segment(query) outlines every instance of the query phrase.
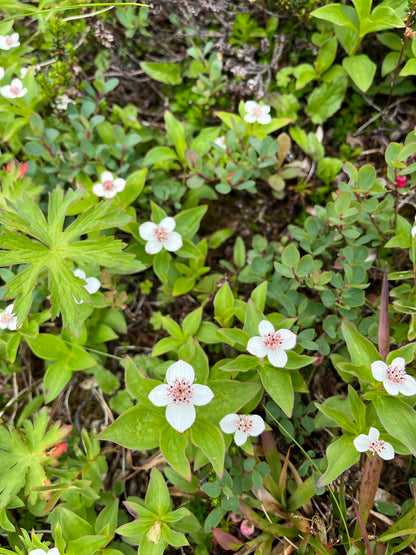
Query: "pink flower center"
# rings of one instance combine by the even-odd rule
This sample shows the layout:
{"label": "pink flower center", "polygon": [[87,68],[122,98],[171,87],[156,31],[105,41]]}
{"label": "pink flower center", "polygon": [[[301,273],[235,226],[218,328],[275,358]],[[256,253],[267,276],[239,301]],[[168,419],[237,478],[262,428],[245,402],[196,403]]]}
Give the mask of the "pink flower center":
{"label": "pink flower center", "polygon": [[255,117],[258,118],[262,115],[262,111],[260,106],[258,106],[253,108],[252,112]]}
{"label": "pink flower center", "polygon": [[3,323],[7,324],[13,321],[14,317],[14,315],[10,313],[6,312],[3,312],[0,316],[0,321]]}
{"label": "pink flower center", "polygon": [[251,418],[247,415],[241,415],[240,417],[240,421],[237,425],[237,430],[241,431],[247,434],[250,434],[253,428],[253,424]]}
{"label": "pink flower center", "polygon": [[387,369],[387,376],[388,380],[396,384],[403,384],[406,380],[406,375],[405,368],[400,368],[396,366],[394,367],[390,365]]}
{"label": "pink flower center", "polygon": [[165,228],[161,227],[157,227],[154,231],[154,236],[157,241],[162,242],[162,243],[167,241],[169,237],[169,233]]}
{"label": "pink flower center", "polygon": [[281,346],[283,342],[282,338],[278,332],[273,332],[275,333],[270,333],[265,335],[264,338],[264,344],[266,348],[274,350],[278,350]]}
{"label": "pink flower center", "polygon": [[371,453],[380,455],[383,451],[385,447],[386,443],[385,441],[381,440],[373,440],[375,441],[371,441],[368,448]]}
{"label": "pink flower center", "polygon": [[14,95],[18,95],[20,92],[20,87],[15,85],[16,86],[10,86],[10,92]]}
{"label": "pink flower center", "polygon": [[10,46],[13,45],[14,42],[12,36],[6,36],[5,43],[6,41],[6,44]]}
{"label": "pink flower center", "polygon": [[192,387],[192,383],[188,380],[184,378],[180,378],[176,377],[173,384],[168,386],[167,396],[170,397],[175,405],[186,405],[191,404],[192,399],[194,392]]}
{"label": "pink flower center", "polygon": [[102,185],[104,189],[104,190],[108,191],[112,191],[114,187],[114,183],[113,180],[107,180],[103,182]]}

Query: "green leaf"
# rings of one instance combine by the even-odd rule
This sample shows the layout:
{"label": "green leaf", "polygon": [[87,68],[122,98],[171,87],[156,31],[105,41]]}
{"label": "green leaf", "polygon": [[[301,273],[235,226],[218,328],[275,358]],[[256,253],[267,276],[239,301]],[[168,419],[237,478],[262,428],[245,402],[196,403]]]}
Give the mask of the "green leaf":
{"label": "green leaf", "polygon": [[183,334],[185,339],[191,336],[195,336],[200,326],[202,317],[203,309],[204,308],[200,307],[188,314],[184,319],[182,323]]}
{"label": "green leaf", "polygon": [[341,327],[342,333],[350,355],[352,363],[358,366],[370,366],[373,361],[382,360],[375,346],[370,341],[360,334],[354,325],[345,318],[342,322]]}
{"label": "green leaf", "polygon": [[373,405],[383,426],[390,435],[397,439],[407,447],[414,456],[416,456],[416,413],[414,409],[401,399],[390,396],[388,397],[379,397],[373,400]]}
{"label": "green leaf", "polygon": [[264,281],[258,285],[252,292],[251,294],[251,298],[254,303],[260,311],[261,312],[263,312],[265,307],[266,302],[268,282]]}
{"label": "green leaf", "polygon": [[189,545],[185,535],[181,532],[177,532],[168,527],[168,525],[163,522],[161,528],[162,536],[168,544],[177,547]]}
{"label": "green leaf", "polygon": [[207,205],[202,205],[197,207],[188,209],[182,211],[174,217],[176,224],[175,230],[182,235],[183,239],[187,239],[191,240],[197,232],[199,228],[202,219],[207,210]]}
{"label": "green leaf", "polygon": [[175,64],[171,63],[149,62],[141,62],[140,65],[141,69],[154,80],[170,85],[177,85],[182,82],[182,78],[180,72],[180,68]]}
{"label": "green leaf", "polygon": [[157,146],[148,151],[142,163],[144,166],[148,166],[169,161],[176,160],[178,159],[177,155],[174,150],[168,147],[161,146]]}
{"label": "green leaf", "polygon": [[312,11],[310,15],[319,19],[322,19],[347,28],[354,30],[358,32],[358,30],[354,23],[345,13],[342,5],[338,4],[330,4]]}
{"label": "green leaf", "polygon": [[189,481],[191,480],[191,471],[189,463],[185,453],[188,443],[185,435],[180,433],[175,430],[168,424],[162,428],[160,438],[160,448],[162,453],[169,465],[171,465],[175,470]]}
{"label": "green leaf", "polygon": [[266,364],[258,369],[263,385],[268,393],[273,399],[282,409],[290,418],[292,413],[294,401],[294,392],[290,372],[283,369],[272,368]]}
{"label": "green leaf", "polygon": [[360,453],[355,448],[353,444],[353,436],[345,434],[329,445],[327,449],[326,454],[328,461],[328,466],[326,472],[318,479],[317,487],[321,487],[328,484],[336,479],[341,474],[357,462],[360,457]]}
{"label": "green leaf", "polygon": [[165,119],[166,131],[169,142],[174,146],[178,155],[179,160],[183,163],[185,163],[185,151],[187,147],[187,143],[185,137],[184,125],[169,112],[167,110],[165,113]]}
{"label": "green leaf", "polygon": [[211,463],[216,473],[222,478],[224,466],[225,448],[224,438],[218,428],[205,418],[198,416],[191,429],[191,438],[195,446],[200,447]]}
{"label": "green leaf", "polygon": [[204,406],[203,413],[205,417],[217,423],[227,414],[236,412],[257,395],[261,388],[261,383],[244,382],[240,382],[236,380],[211,380],[208,384],[215,396],[209,404]]}
{"label": "green leaf", "polygon": [[305,111],[311,118],[314,123],[319,124],[323,123],[339,109],[344,98],[347,87],[347,78],[342,69],[338,66],[333,66],[325,75],[324,82],[319,87],[315,88],[308,98],[308,104]]}
{"label": "green leaf", "polygon": [[44,377],[43,386],[45,394],[45,402],[48,403],[55,399],[69,382],[73,374],[73,370],[69,365],[67,359],[60,359],[53,363],[47,370]]}
{"label": "green leaf", "polygon": [[35,338],[26,337],[25,339],[32,351],[39,357],[46,360],[53,360],[65,358],[69,355],[70,350],[64,341],[58,336],[50,334],[40,334]]}
{"label": "green leaf", "polygon": [[140,450],[153,449],[159,445],[159,437],[161,428],[165,425],[166,421],[161,411],[152,410],[147,406],[143,404],[139,404],[124,413],[113,423],[109,426],[99,435],[99,439],[112,441],[127,448]]}
{"label": "green leaf", "polygon": [[146,507],[155,514],[160,517],[172,510],[172,505],[169,492],[162,474],[154,467],[151,472],[150,479],[146,493],[145,502]]}
{"label": "green leaf", "polygon": [[235,359],[228,362],[221,366],[220,367],[222,371],[229,372],[245,372],[252,369],[259,367],[259,359],[256,357],[248,355],[240,355]]}
{"label": "green leaf", "polygon": [[355,84],[361,91],[366,92],[372,84],[377,67],[375,63],[371,61],[367,55],[362,54],[354,56],[346,57],[342,60],[342,65]]}

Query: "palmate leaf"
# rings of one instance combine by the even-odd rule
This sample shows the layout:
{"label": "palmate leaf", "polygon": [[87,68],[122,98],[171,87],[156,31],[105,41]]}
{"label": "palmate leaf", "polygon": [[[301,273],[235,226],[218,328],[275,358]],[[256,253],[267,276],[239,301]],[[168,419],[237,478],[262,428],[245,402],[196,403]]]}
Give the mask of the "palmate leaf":
{"label": "palmate leaf", "polygon": [[73,298],[89,302],[89,295],[85,289],[83,280],[73,276],[73,269],[84,264],[93,264],[109,268],[115,273],[133,273],[142,270],[145,266],[134,258],[133,254],[122,252],[125,244],[111,236],[104,236],[91,239],[81,240],[82,236],[92,233],[96,235],[101,231],[111,228],[125,226],[132,219],[119,208],[113,209],[110,201],[100,202],[90,207],[86,211],[65,227],[66,215],[71,206],[83,196],[83,190],[69,190],[66,194],[58,187],[49,197],[48,217],[46,218],[42,211],[32,198],[27,196],[8,205],[0,210],[0,222],[4,227],[4,232],[0,237],[0,266],[19,265],[28,265],[4,287],[5,299],[14,299],[14,310],[20,325],[29,313],[34,292],[42,274],[47,275],[49,290],[51,294],[52,316],[54,318],[61,314],[64,326],[76,334],[80,329],[79,306]]}
{"label": "palmate leaf", "polygon": [[45,451],[60,442],[67,436],[69,431],[67,427],[60,427],[58,422],[47,430],[49,419],[45,409],[35,415],[33,423],[27,419],[24,423],[24,429],[21,433],[12,427],[8,428],[0,426],[0,467],[2,471],[0,478],[0,509],[6,506],[13,497],[24,487],[31,503],[35,502],[39,494],[34,488],[44,485],[44,480],[46,479],[45,466],[48,462],[48,456]]}

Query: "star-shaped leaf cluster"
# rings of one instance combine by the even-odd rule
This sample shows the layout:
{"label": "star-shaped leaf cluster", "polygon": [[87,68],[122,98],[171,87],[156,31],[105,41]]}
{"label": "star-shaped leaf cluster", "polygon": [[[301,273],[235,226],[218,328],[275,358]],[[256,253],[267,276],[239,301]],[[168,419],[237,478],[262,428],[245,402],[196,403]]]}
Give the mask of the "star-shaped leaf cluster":
{"label": "star-shaped leaf cluster", "polygon": [[123,252],[125,244],[111,235],[99,235],[103,230],[126,225],[131,219],[121,208],[112,208],[111,202],[100,202],[91,206],[70,223],[66,222],[67,213],[71,206],[83,196],[83,190],[69,190],[66,194],[58,187],[49,196],[48,214],[47,219],[32,197],[25,195],[23,199],[7,203],[7,207],[0,209],[0,222],[4,227],[4,231],[0,238],[0,266],[19,265],[27,265],[4,288],[6,299],[14,299],[14,311],[20,325],[27,316],[30,310],[34,293],[42,273],[47,277],[49,290],[51,294],[52,319],[62,313],[63,325],[77,335],[80,327],[79,306],[74,299],[89,301],[89,295],[85,289],[83,280],[73,275],[73,269],[83,265],[91,264],[110,268],[113,273],[133,273],[144,269],[144,265],[135,259],[134,255]]}
{"label": "star-shaped leaf cluster", "polygon": [[45,409],[35,415],[33,423],[29,420],[24,421],[23,430],[19,431],[12,427],[8,428],[0,425],[0,466],[2,470],[0,477],[0,508],[5,507],[14,496],[24,487],[31,503],[35,503],[39,492],[32,489],[44,485],[46,478],[45,467],[50,459],[45,451],[60,442],[68,435],[68,427],[61,427],[59,422],[55,423],[48,430],[49,418]]}

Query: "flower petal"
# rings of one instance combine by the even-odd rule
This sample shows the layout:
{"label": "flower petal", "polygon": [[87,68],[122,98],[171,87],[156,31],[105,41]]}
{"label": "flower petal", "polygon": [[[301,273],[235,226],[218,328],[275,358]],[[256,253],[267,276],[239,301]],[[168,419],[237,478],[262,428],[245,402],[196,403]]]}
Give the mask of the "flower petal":
{"label": "flower petal", "polygon": [[399,392],[406,396],[409,396],[416,395],[416,380],[411,376],[406,374],[406,379],[404,383],[398,385]]}
{"label": "flower petal", "polygon": [[180,234],[176,232],[172,231],[174,232],[170,232],[168,239],[163,243],[164,248],[167,250],[172,252],[177,250],[181,248],[183,244],[182,238]]}
{"label": "flower petal", "polygon": [[393,446],[390,443],[386,442],[385,443],[383,447],[383,448],[379,454],[380,457],[385,460],[389,460],[393,459],[395,454]]}
{"label": "flower petal", "polygon": [[364,434],[360,434],[358,437],[353,440],[354,447],[360,452],[365,452],[368,450],[369,446],[370,440],[368,436]]}
{"label": "flower petal", "polygon": [[112,173],[106,170],[102,172],[101,177],[102,182],[109,181],[114,182]]}
{"label": "flower petal", "polygon": [[8,329],[12,331],[15,331],[17,328],[17,317],[14,317],[8,324]]}
{"label": "flower petal", "polygon": [[236,430],[235,434],[234,435],[234,440],[237,446],[241,446],[242,445],[247,441],[248,435],[248,434],[240,430]]}
{"label": "flower petal", "polygon": [[100,281],[96,278],[94,277],[90,277],[86,279],[87,284],[86,282],[85,288],[89,294],[93,294],[97,292],[99,289],[101,285]]}
{"label": "flower petal", "polygon": [[283,349],[280,349],[276,350],[269,350],[268,353],[268,359],[271,364],[275,367],[282,368],[286,365],[288,358],[287,354],[286,353]]}
{"label": "flower petal", "polygon": [[285,350],[291,349],[295,347],[296,343],[297,335],[291,331],[287,329],[280,329],[278,330],[277,330],[282,340],[281,348]]}
{"label": "flower petal", "polygon": [[399,392],[399,388],[397,384],[387,379],[386,379],[383,381],[383,385],[387,392],[392,395],[398,395]]}
{"label": "flower petal", "polygon": [[379,430],[374,427],[370,427],[368,437],[370,441],[375,441],[379,440],[380,434]]}
{"label": "flower petal", "polygon": [[249,435],[255,437],[261,434],[265,429],[265,423],[263,419],[258,415],[254,414],[255,415],[250,415],[250,417],[252,424],[253,425],[252,430]]}
{"label": "flower petal", "polygon": [[400,370],[404,370],[405,368],[405,359],[402,357],[397,357],[391,362],[391,366],[394,367],[398,368]]}
{"label": "flower petal", "polygon": [[146,254],[156,254],[161,251],[163,247],[162,243],[156,240],[157,239],[152,239],[146,243],[145,250]]}
{"label": "flower petal", "polygon": [[268,351],[268,350],[264,344],[264,340],[263,337],[257,336],[250,338],[247,344],[247,349],[249,353],[260,358],[261,358],[265,357]]}
{"label": "flower petal", "polygon": [[379,381],[384,381],[387,375],[387,368],[388,368],[387,364],[382,361],[376,361],[371,364],[371,370],[374,378]]}
{"label": "flower petal", "polygon": [[168,390],[168,386],[165,384],[160,384],[151,390],[148,396],[149,400],[156,406],[160,407],[161,406],[165,406],[171,403],[171,398],[167,394]]}
{"label": "flower petal", "polygon": [[187,380],[192,383],[195,379],[195,375],[193,367],[188,363],[180,359],[176,362],[169,366],[166,373],[166,379],[169,385],[173,385],[175,378]]}
{"label": "flower petal", "polygon": [[246,112],[251,112],[259,106],[257,102],[250,100],[251,101],[246,101],[244,105],[244,110],[245,108]]}
{"label": "flower petal", "polygon": [[8,323],[6,322],[4,322],[0,320],[0,329],[7,329],[8,327]]}
{"label": "flower petal", "polygon": [[13,313],[14,305],[15,304],[11,304],[7,306],[4,312],[9,313],[7,314],[11,314]]}
{"label": "flower petal", "polygon": [[207,386],[198,384],[193,384],[193,389],[194,393],[193,393],[191,402],[196,406],[200,406],[208,404],[213,398],[214,394],[211,389]]}
{"label": "flower petal", "polygon": [[154,223],[149,221],[144,223],[140,225],[139,230],[139,234],[141,238],[147,241],[154,239],[154,232],[157,228],[158,226]]}
{"label": "flower petal", "polygon": [[126,180],[122,178],[116,178],[113,183],[115,188],[117,192],[120,192],[124,190],[126,184]]}
{"label": "flower petal", "polygon": [[92,192],[96,195],[101,197],[104,196],[106,191],[105,190],[103,187],[102,183],[97,183],[93,185]]}
{"label": "flower petal", "polygon": [[172,403],[167,406],[166,411],[166,418],[170,425],[176,430],[181,433],[187,429],[191,427],[195,420],[196,415],[194,406],[192,404],[186,405],[181,404],[177,405]]}
{"label": "flower petal", "polygon": [[174,218],[170,217],[166,217],[159,223],[159,227],[161,227],[165,229],[166,231],[170,232],[174,230],[176,226],[176,222],[175,222]]}
{"label": "flower petal", "polygon": [[77,277],[85,281],[86,281],[86,274],[83,270],[79,269],[77,269],[73,271],[73,274]]}
{"label": "flower petal", "polygon": [[231,413],[222,418],[222,419],[219,423],[220,426],[223,432],[229,434],[233,433],[236,431],[238,423],[240,422],[240,418],[238,414],[232,413]]}
{"label": "flower petal", "polygon": [[11,47],[6,43],[6,36],[0,36],[0,49],[3,50],[7,50]]}
{"label": "flower petal", "polygon": [[268,320],[264,319],[259,323],[258,330],[261,336],[263,337],[268,334],[273,334],[275,331],[274,327]]}
{"label": "flower petal", "polygon": [[[30,555],[46,555],[46,554],[51,552],[52,551],[46,552],[45,550],[38,548],[39,549],[32,550],[27,554]],[[54,554],[53,552],[53,555],[56,555],[56,550]],[[58,554],[59,555],[59,551]]]}
{"label": "flower petal", "polygon": [[245,121],[249,123],[254,123],[256,122],[256,118],[255,116],[250,114],[246,114],[244,117],[244,121]]}
{"label": "flower petal", "polygon": [[263,125],[268,124],[271,122],[271,118],[270,114],[262,114],[257,118],[257,122]]}

